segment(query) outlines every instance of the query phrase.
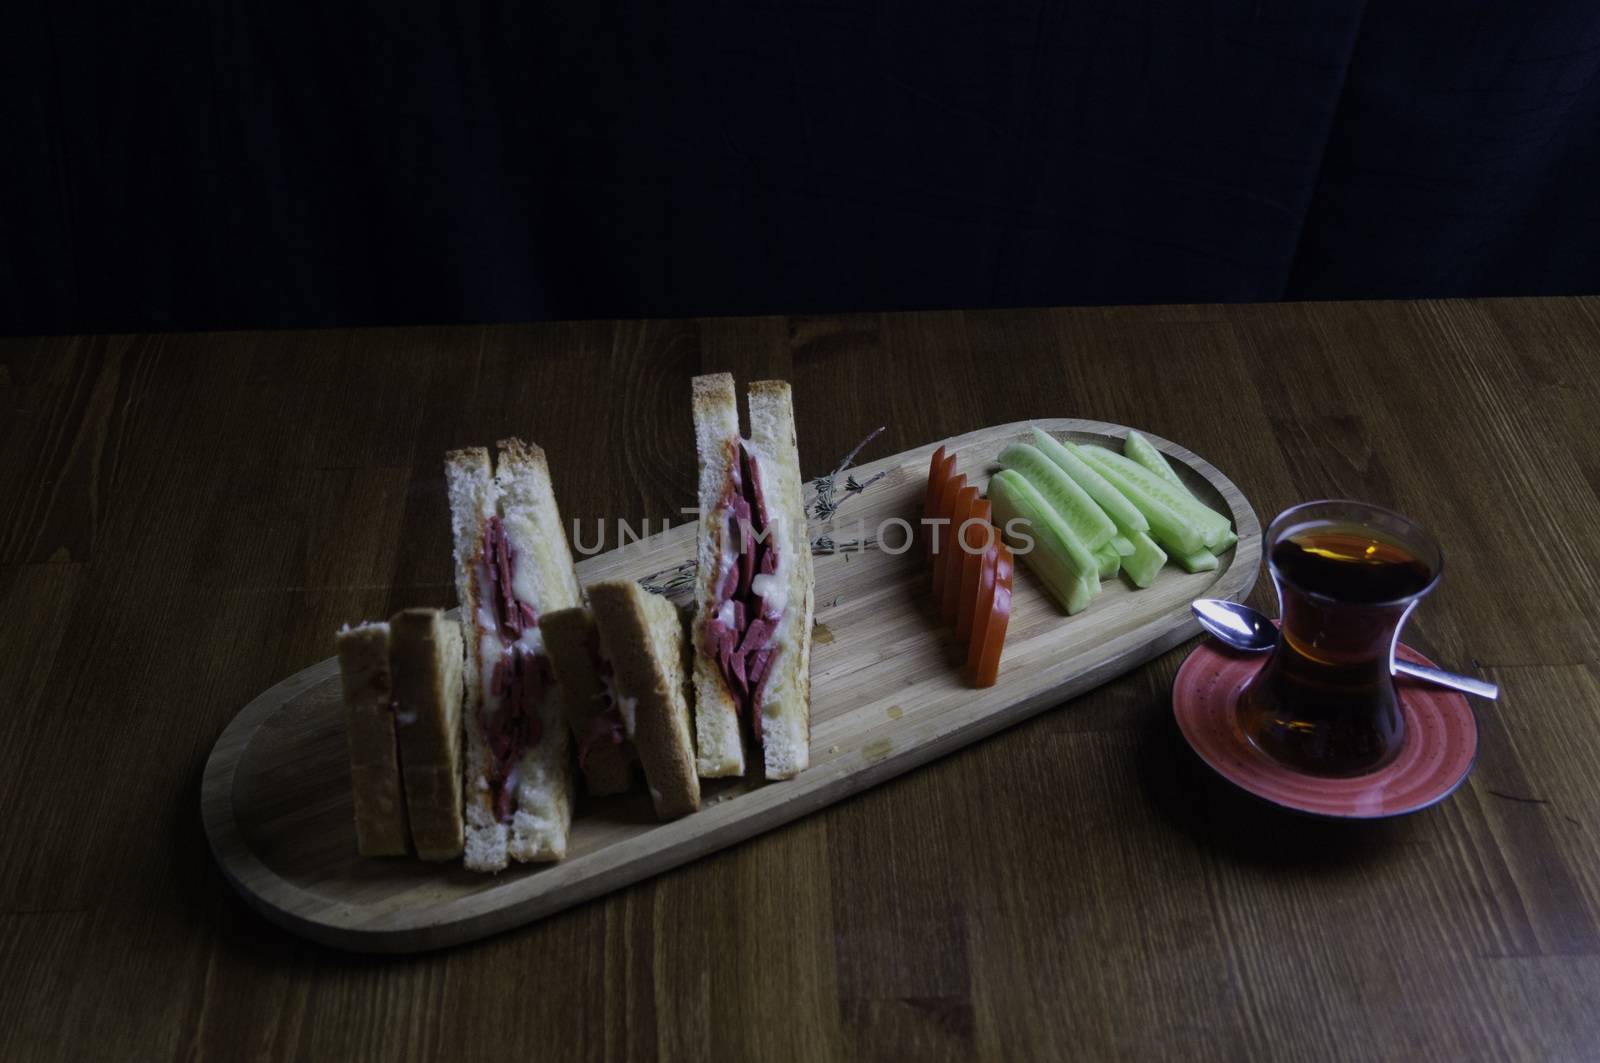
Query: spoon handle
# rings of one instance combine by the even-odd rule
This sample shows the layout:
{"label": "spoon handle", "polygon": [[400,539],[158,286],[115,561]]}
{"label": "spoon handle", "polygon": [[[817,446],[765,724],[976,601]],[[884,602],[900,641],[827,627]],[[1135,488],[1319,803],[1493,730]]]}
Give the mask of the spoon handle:
{"label": "spoon handle", "polygon": [[1495,684],[1429,667],[1395,659],[1393,663],[1393,673],[1408,676],[1492,700],[1498,698],[1499,688]]}

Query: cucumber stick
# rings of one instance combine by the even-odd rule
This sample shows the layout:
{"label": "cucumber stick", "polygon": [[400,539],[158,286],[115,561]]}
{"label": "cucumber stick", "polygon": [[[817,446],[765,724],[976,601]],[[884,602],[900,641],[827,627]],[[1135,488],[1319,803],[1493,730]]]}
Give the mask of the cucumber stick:
{"label": "cucumber stick", "polygon": [[1186,493],[1192,495],[1158,449],[1137,431],[1130,430],[1124,443],[1124,454],[1150,471]]}
{"label": "cucumber stick", "polygon": [[1035,426],[1032,431],[1035,446],[1082,488],[1102,509],[1120,529],[1149,531],[1148,520],[1129,500],[1069,447]]}
{"label": "cucumber stick", "polygon": [[1181,567],[1190,573],[1215,570],[1218,566],[1218,558],[1209,550],[1203,549],[1189,555],[1179,555],[1175,559]]}
{"label": "cucumber stick", "polygon": [[1134,543],[1124,534],[1119,534],[1111,540],[1111,544],[1119,556],[1124,557],[1132,555],[1135,551]]}
{"label": "cucumber stick", "polygon": [[[1133,477],[1151,477],[1161,489],[1170,493],[1172,507],[1183,516],[1195,523],[1205,532],[1209,533],[1213,527],[1219,529],[1218,538],[1232,527],[1226,517],[1204,505],[1181,483],[1175,484],[1132,459],[1103,448],[1098,448],[1100,456],[1124,469]],[[1208,546],[1212,545],[1208,536]]]}
{"label": "cucumber stick", "polygon": [[1099,562],[1059,517],[1042,495],[1018,471],[1007,469],[995,474],[990,481],[988,494],[994,522],[1004,531],[1018,518],[1028,523],[1027,533],[1034,541],[1031,550],[1018,545],[1017,553],[1070,615],[1085,609],[1099,590]]}
{"label": "cucumber stick", "polygon": [[1121,556],[1115,548],[1112,542],[1108,542],[1093,553],[1099,564],[1098,576],[1102,580],[1114,579],[1120,568]]}
{"label": "cucumber stick", "polygon": [[[1101,448],[1091,446],[1080,449],[1084,458],[1134,501],[1151,521],[1153,531],[1162,531],[1140,498],[1129,492],[1137,492],[1144,502],[1156,502],[1199,534],[1202,546],[1209,548],[1221,543],[1231,528],[1226,518],[1202,505],[1183,489],[1174,487],[1133,460]],[[1189,554],[1195,551],[1183,548],[1174,537],[1172,545],[1179,546],[1178,553]]]}
{"label": "cucumber stick", "polygon": [[[1103,477],[1126,496],[1149,521],[1149,535],[1174,554],[1190,554],[1206,546],[1199,527],[1178,514],[1170,505],[1127,476],[1122,469],[1115,465],[1101,464],[1098,456],[1110,453],[1091,447],[1075,447],[1076,451],[1082,459],[1092,464]],[[1146,482],[1156,482],[1156,478],[1141,468]]]}
{"label": "cucumber stick", "polygon": [[1116,526],[1090,495],[1040,450],[1027,443],[1009,445],[998,456],[999,465],[1019,472],[1054,509],[1061,519],[1090,551],[1098,550],[1112,539],[1117,531]]}
{"label": "cucumber stick", "polygon": [[[1159,450],[1137,431],[1130,430],[1125,442],[1125,455],[1182,491],[1191,498],[1195,497],[1192,491],[1185,485]],[[1203,557],[1191,557],[1197,567],[1190,567],[1189,559],[1179,558],[1179,563],[1191,572],[1213,570],[1216,566],[1215,556],[1210,552],[1229,549],[1237,543],[1237,536],[1230,527],[1220,541],[1208,544],[1210,548]]]}
{"label": "cucumber stick", "polygon": [[1137,588],[1148,588],[1167,560],[1167,555],[1148,534],[1141,532],[1131,532],[1129,537],[1134,549],[1133,554],[1122,558],[1122,570]]}

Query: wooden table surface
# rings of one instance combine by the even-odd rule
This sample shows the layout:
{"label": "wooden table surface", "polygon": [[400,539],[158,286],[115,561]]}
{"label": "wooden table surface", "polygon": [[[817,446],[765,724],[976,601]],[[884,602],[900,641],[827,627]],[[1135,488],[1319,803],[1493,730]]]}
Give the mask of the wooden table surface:
{"label": "wooden table surface", "polygon": [[[1600,1056],[1600,423],[1600,299],[1099,309],[0,340],[0,737],[6,829],[0,835],[0,1058],[803,1058],[1579,1059]],[[1264,519],[1300,499],[1347,495],[1402,509],[1436,531],[1447,557],[1445,580],[1412,622],[1407,639],[1445,664],[1502,683],[1502,701],[1478,705],[1482,752],[1469,784],[1439,808],[1396,822],[1332,825],[1273,812],[1208,776],[1176,738],[1167,690],[1187,647],[965,751],[732,850],[501,937],[437,954],[381,960],[305,945],[245,909],[214,869],[197,815],[198,781],[211,744],[241,705],[273,682],[328,655],[339,623],[452,599],[442,451],[518,431],[547,447],[567,519],[673,519],[696,495],[688,377],[714,368],[793,381],[804,472],[822,473],[877,424],[889,427],[864,458],[1026,416],[1083,416],[1144,427],[1207,456],[1241,487]]]}

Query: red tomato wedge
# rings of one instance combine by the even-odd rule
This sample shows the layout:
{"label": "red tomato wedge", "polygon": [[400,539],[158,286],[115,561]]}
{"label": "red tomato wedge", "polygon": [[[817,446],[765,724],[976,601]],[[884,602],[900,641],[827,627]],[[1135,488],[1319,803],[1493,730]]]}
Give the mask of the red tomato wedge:
{"label": "red tomato wedge", "polygon": [[1014,568],[1014,561],[1010,550],[1003,544],[997,544],[994,581],[987,594],[987,601],[980,599],[977,607],[984,615],[981,640],[975,636],[972,641],[969,662],[974,683],[981,688],[996,684],[1011,611]]}
{"label": "red tomato wedge", "polygon": [[[949,527],[948,523],[930,527],[930,541],[936,540],[937,544],[933,551],[932,566],[934,599],[936,604],[941,601],[946,559],[950,552]],[[964,474],[957,473],[947,481],[942,490],[938,509],[933,517],[949,521],[957,499],[967,483]]]}
{"label": "red tomato wedge", "polygon": [[999,554],[1002,544],[997,541],[982,556],[979,563],[976,592],[974,598],[974,614],[971,628],[967,661],[967,668],[970,673],[975,673],[979,661],[986,629],[992,615]]}
{"label": "red tomato wedge", "polygon": [[992,509],[988,499],[979,499],[973,507],[968,521],[981,521],[983,525],[969,524],[962,535],[963,553],[956,628],[957,639],[970,640],[976,608],[979,575],[983,558],[989,547],[997,538],[998,532],[992,525]]}
{"label": "red tomato wedge", "polygon": [[[924,516],[931,520],[947,515],[945,511],[948,499],[953,496],[952,482],[956,479],[954,455],[945,455],[939,465],[929,508]],[[935,547],[936,538],[941,547],[944,543],[945,538],[942,527],[926,524],[923,529],[925,537],[925,555],[930,560],[939,552]]]}
{"label": "red tomato wedge", "polygon": [[949,514],[951,523],[948,528],[949,548],[941,562],[943,569],[942,589],[939,598],[940,618],[947,624],[955,624],[958,616],[963,569],[966,555],[956,538],[959,529],[971,516],[976,503],[980,500],[978,487],[965,484],[958,492]]}

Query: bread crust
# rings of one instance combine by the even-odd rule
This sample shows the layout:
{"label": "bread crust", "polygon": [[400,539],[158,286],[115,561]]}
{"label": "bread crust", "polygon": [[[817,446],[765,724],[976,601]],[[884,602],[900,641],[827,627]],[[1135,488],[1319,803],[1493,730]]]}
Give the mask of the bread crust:
{"label": "bread crust", "polygon": [[592,741],[584,753],[584,743],[596,714],[608,704],[609,697],[593,662],[600,652],[599,633],[589,608],[578,606],[547,613],[540,619],[546,647],[561,693],[563,706],[574,744],[579,751],[581,772],[588,792],[596,797],[626,792],[635,776],[636,758],[631,742]]}
{"label": "bread crust", "polygon": [[611,661],[618,700],[644,770],[656,813],[662,820],[680,817],[700,808],[700,790],[683,665],[683,632],[678,612],[668,599],[648,592],[631,580],[613,580],[592,584],[588,590],[603,649]]}
{"label": "bread crust", "polygon": [[389,652],[390,625],[380,622],[348,627],[337,633],[336,642],[345,708],[347,743],[351,769],[352,793],[358,852],[364,856],[391,856],[407,854],[409,837],[394,720]]}
{"label": "bread crust", "polygon": [[739,440],[738,408],[732,375],[720,373],[694,377],[691,386],[699,472],[700,529],[698,539],[695,622],[693,626],[695,713],[698,773],[702,777],[740,776],[745,772],[745,755],[736,701],[703,642],[706,622],[715,600],[716,584],[729,531],[720,511]]}
{"label": "bread crust", "polygon": [[400,612],[390,619],[391,640],[390,653],[393,678],[396,728],[412,843],[419,858],[430,861],[454,860],[462,855],[464,843],[461,750],[465,657],[460,623],[444,619],[441,609],[414,608]]}

